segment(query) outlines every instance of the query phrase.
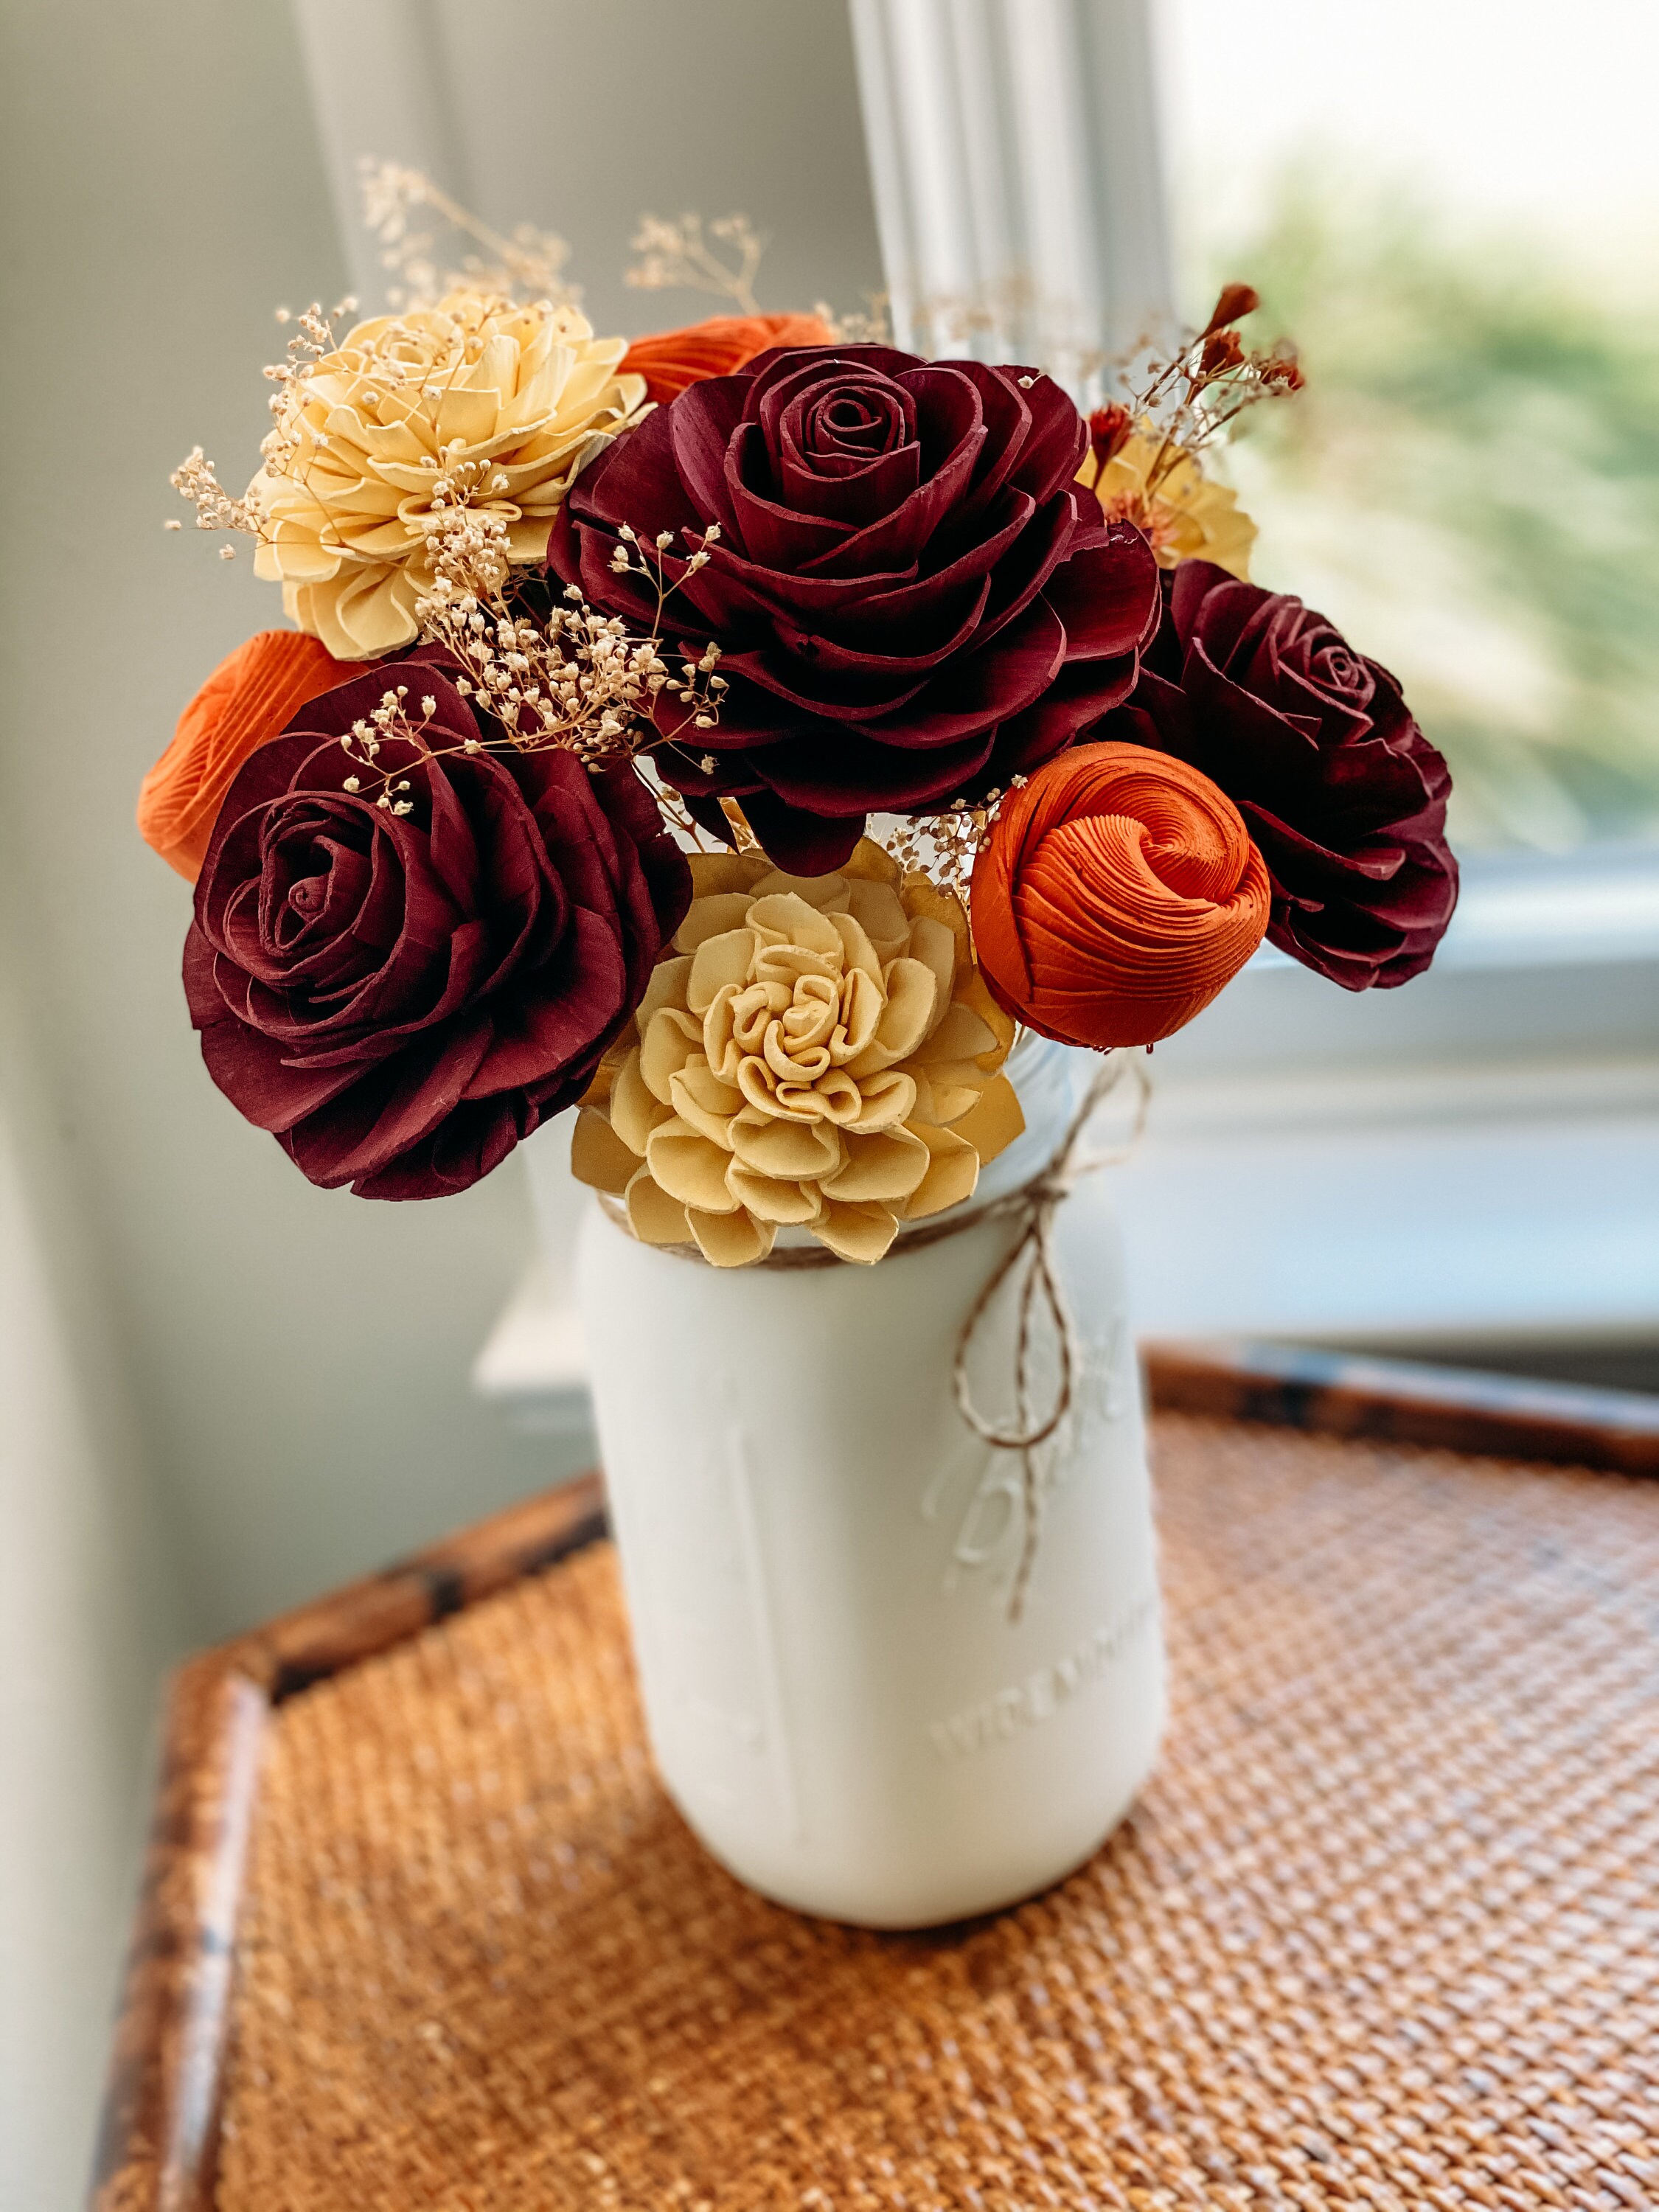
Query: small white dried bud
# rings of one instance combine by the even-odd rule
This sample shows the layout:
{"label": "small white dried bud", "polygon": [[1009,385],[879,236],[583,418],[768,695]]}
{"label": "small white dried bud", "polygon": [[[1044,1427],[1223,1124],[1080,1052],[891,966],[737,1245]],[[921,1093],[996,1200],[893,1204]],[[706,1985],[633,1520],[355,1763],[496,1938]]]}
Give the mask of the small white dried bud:
{"label": "small white dried bud", "polygon": [[343,787],[345,792],[354,794],[361,790],[361,780],[357,775],[354,775],[344,779]]}

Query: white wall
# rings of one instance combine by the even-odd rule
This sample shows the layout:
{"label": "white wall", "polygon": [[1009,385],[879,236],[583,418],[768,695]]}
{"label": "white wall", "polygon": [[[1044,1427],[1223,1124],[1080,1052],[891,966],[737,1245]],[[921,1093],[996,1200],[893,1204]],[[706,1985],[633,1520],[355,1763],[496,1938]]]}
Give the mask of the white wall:
{"label": "white wall", "polygon": [[181,1607],[98,1279],[97,1255],[70,1188],[75,1166],[50,1103],[31,1084],[15,1000],[0,994],[0,2209],[32,2212],[75,2203],[83,2186],[136,1854],[155,1677],[181,1642]]}

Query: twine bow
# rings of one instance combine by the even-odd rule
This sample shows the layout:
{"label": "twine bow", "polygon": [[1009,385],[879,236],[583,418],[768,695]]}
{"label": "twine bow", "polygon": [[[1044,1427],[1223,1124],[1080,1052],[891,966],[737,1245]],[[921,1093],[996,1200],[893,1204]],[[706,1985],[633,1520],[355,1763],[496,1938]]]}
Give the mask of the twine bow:
{"label": "twine bow", "polygon": [[[1083,1178],[1130,1155],[1144,1130],[1151,1091],[1139,1057],[1113,1054],[1097,1070],[1055,1152],[1042,1172],[1015,1191],[979,1210],[978,1221],[1007,1215],[1020,1220],[1019,1234],[979,1291],[958,1334],[952,1367],[953,1396],[963,1421],[988,1445],[1021,1455],[1022,1549],[1010,1601],[1010,1620],[1021,1619],[1040,1531],[1042,1498],[1036,1453],[1058,1431],[1071,1407],[1082,1353],[1073,1315],[1056,1268],[1053,1237],[1059,1207]],[[1003,1427],[981,1412],[973,1396],[968,1370],[973,1341],[999,1291],[1024,1262],[1025,1271],[1018,1297],[1015,1365],[1015,1424]],[[1136,1083],[1138,1095],[1133,1123],[1126,1142],[1108,1151],[1085,1152],[1082,1142],[1092,1117],[1127,1073]],[[1046,1312],[1056,1346],[1058,1370],[1054,1402],[1047,1415],[1039,1419],[1032,1406],[1031,1369],[1035,1317],[1040,1306]]]}

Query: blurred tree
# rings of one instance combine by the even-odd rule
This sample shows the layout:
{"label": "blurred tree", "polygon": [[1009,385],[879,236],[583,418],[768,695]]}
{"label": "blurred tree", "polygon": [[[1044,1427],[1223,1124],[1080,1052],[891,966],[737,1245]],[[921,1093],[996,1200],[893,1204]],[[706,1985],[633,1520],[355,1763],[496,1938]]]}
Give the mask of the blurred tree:
{"label": "blurred tree", "polygon": [[1602,292],[1552,243],[1522,234],[1459,234],[1420,197],[1375,182],[1334,186],[1329,157],[1285,170],[1259,227],[1215,258],[1215,275],[1247,276],[1263,295],[1253,334],[1289,331],[1300,345],[1310,387],[1292,403],[1260,410],[1231,456],[1231,472],[1261,531],[1253,575],[1320,606],[1358,647],[1393,667],[1458,781],[1454,827],[1464,843],[1571,844],[1590,837],[1659,836],[1659,304]]}

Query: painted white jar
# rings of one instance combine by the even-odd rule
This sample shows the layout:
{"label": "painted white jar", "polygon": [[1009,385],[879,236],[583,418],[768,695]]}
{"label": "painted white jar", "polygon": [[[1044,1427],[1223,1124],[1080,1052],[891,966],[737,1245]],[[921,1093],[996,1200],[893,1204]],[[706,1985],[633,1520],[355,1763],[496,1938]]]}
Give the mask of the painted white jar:
{"label": "painted white jar", "polygon": [[[1048,1885],[1086,1859],[1127,1810],[1153,1762],[1164,1712],[1163,1648],[1146,1460],[1120,1245],[1105,1176],[1094,1175],[1060,1206],[1054,1248],[1082,1356],[1071,1409],[1042,1460],[1045,1504],[1021,1618],[1010,1607],[1023,1541],[1021,1455],[988,1445],[964,1425],[951,1393],[952,1353],[976,1294],[1018,1231],[1005,1216],[860,1267],[723,1269],[641,1244],[592,1204],[581,1230],[577,1275],[597,1419],[653,1748],[667,1790],[711,1852],[757,1890],[805,1911],[880,1928],[932,1925],[1006,1905]],[[963,1214],[1030,1180],[1054,1155],[1092,1062],[1065,1048],[1028,1040],[1009,1062],[1027,1119],[1027,1133],[986,1170]],[[1006,1331],[976,1335],[969,1381],[987,1412],[1011,1408],[1012,1351]]]}

